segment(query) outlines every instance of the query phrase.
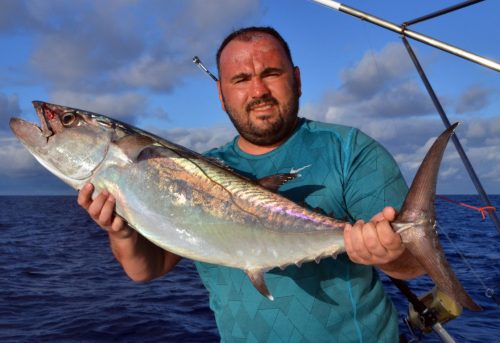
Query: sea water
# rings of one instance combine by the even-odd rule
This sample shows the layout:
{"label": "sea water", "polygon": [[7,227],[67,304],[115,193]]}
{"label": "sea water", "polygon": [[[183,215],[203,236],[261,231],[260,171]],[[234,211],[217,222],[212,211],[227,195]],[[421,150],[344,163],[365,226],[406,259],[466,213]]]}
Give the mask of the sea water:
{"label": "sea water", "polygon": [[[157,280],[142,284],[135,283],[126,277],[123,271],[111,254],[106,233],[99,229],[77,204],[74,196],[36,196],[31,197],[3,196],[0,200],[0,342],[218,342],[219,338],[213,315],[208,306],[208,298],[191,261],[182,261],[170,274]],[[477,303],[484,308],[484,312],[476,313],[465,310],[463,315],[444,326],[458,342],[500,342],[500,306],[484,293],[494,291],[500,302],[500,236],[489,218],[483,221],[479,212],[438,199],[436,205],[441,240],[449,260],[462,283]],[[405,297],[381,274],[382,279],[402,318],[405,316],[408,306]],[[418,295],[426,292],[433,286],[428,278],[424,277],[411,282],[410,286]],[[480,202],[477,196],[449,196],[452,200],[479,206]],[[435,333],[422,338],[422,342],[440,342]],[[492,203],[500,209],[500,196],[491,196]],[[409,333],[401,319],[401,332]]]}

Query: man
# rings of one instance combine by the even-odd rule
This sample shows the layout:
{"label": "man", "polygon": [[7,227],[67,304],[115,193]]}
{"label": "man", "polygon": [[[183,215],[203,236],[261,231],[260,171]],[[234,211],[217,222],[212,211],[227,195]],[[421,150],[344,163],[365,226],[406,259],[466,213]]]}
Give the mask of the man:
{"label": "man", "polygon": [[[273,303],[258,293],[241,270],[196,262],[196,267],[210,295],[210,306],[214,312],[222,340],[227,342],[248,341],[271,342],[305,341],[314,342],[398,342],[396,310],[384,292],[373,266],[377,266],[392,277],[407,279],[424,273],[422,268],[405,249],[398,234],[394,233],[388,223],[396,218],[393,206],[400,206],[407,189],[399,170],[391,156],[376,142],[356,129],[298,118],[299,98],[301,94],[300,70],[294,64],[287,44],[277,32],[271,28],[251,27],[234,32],[224,40],[216,56],[220,79],[217,84],[221,103],[240,135],[223,147],[207,152],[208,156],[220,158],[235,171],[252,178],[297,170],[301,176],[281,187],[280,192],[288,198],[329,214],[356,223],[345,228],[344,236],[347,253],[315,263],[306,263],[301,267],[291,266],[282,271],[278,269],[265,274],[275,299]],[[113,215],[114,198],[105,191],[92,200],[93,185],[87,185],[80,191],[78,202],[102,228],[108,231],[112,252],[132,280],[145,281],[167,274],[182,258],[151,244],[125,223],[122,218]]]}

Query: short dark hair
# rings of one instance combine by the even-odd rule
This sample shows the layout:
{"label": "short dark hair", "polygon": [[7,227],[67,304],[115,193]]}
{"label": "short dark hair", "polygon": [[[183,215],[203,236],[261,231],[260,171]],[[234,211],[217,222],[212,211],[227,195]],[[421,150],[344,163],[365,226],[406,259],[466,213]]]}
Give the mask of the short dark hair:
{"label": "short dark hair", "polygon": [[234,31],[225,38],[222,42],[217,52],[216,59],[217,66],[219,73],[220,78],[220,57],[223,50],[227,45],[230,42],[235,39],[245,41],[249,41],[253,38],[256,33],[263,33],[268,34],[274,37],[281,43],[290,62],[293,67],[294,65],[288,43],[284,39],[274,28],[270,27],[259,27],[253,26],[251,27],[247,27]]}

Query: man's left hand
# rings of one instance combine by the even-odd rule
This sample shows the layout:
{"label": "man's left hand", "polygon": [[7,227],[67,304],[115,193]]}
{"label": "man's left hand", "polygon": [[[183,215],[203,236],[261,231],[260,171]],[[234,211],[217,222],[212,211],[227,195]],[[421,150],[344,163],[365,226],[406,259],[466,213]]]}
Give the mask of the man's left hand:
{"label": "man's left hand", "polygon": [[359,219],[354,225],[347,224],[344,230],[344,238],[346,251],[351,261],[360,264],[381,266],[385,264],[393,262],[401,256],[406,249],[402,243],[400,235],[394,232],[390,224],[396,217],[396,210],[391,207],[386,207],[383,211],[377,214],[368,222]]}

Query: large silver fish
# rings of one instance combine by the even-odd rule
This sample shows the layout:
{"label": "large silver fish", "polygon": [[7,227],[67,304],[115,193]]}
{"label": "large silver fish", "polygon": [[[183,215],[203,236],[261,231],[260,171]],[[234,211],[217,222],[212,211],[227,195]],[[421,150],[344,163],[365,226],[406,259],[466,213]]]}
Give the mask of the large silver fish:
{"label": "large silver fish", "polygon": [[[9,123],[14,133],[42,165],[75,189],[79,189],[87,182],[93,183],[98,191],[106,189],[116,197],[116,211],[134,228],[153,243],[173,253],[195,260],[243,269],[254,285],[264,295],[273,298],[265,284],[263,273],[271,269],[334,256],[344,251],[343,232],[345,222],[308,210],[281,196],[275,192],[281,184],[296,176],[292,174],[274,175],[254,182],[236,174],[224,166],[197,153],[121,122],[101,115],[77,109],[36,101],[34,105],[42,127],[13,117]],[[438,287],[464,306],[473,310],[480,309],[466,293],[452,271],[439,244],[435,230],[433,202],[438,169],[446,145],[456,124],[441,135],[432,147],[419,170],[399,216],[393,227],[401,232],[405,245],[424,267]]]}

